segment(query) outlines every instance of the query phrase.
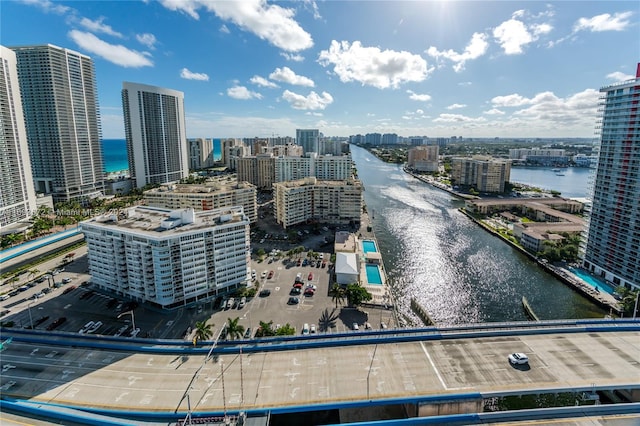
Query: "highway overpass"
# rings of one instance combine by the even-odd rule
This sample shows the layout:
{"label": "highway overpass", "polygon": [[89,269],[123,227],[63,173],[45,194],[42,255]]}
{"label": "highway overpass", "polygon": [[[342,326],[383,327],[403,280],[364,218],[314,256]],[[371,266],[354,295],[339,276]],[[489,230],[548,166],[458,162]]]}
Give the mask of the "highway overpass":
{"label": "highway overpass", "polygon": [[[475,413],[483,397],[518,393],[600,389],[629,389],[637,398],[640,391],[640,322],[629,320],[602,321],[595,320],[473,325],[441,328],[393,330],[258,341],[252,340],[219,345],[212,352],[210,343],[194,348],[181,341],[124,339],[3,329],[1,336],[14,338],[2,351],[2,373],[0,387],[2,397],[90,410],[95,413],[143,414],[184,416],[188,411],[214,413],[242,411],[303,411],[326,407],[396,402],[414,405],[412,415],[449,414],[456,411]],[[529,366],[513,367],[507,361],[507,354],[524,351],[530,358]]]}

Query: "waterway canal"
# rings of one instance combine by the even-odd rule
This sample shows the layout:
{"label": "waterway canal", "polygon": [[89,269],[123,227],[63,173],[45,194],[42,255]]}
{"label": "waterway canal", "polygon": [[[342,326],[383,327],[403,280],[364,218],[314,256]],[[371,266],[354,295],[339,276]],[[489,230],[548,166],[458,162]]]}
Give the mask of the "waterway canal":
{"label": "waterway canal", "polygon": [[417,320],[410,311],[409,303],[412,296],[418,299],[437,323],[449,324],[527,320],[522,305],[522,295],[526,297],[540,319],[552,319],[602,317],[606,312],[541,270],[532,262],[505,243],[481,229],[457,210],[463,202],[404,173],[399,165],[384,163],[363,148],[351,145],[352,156],[365,189],[364,193],[369,215],[373,217],[373,226],[400,311]]}

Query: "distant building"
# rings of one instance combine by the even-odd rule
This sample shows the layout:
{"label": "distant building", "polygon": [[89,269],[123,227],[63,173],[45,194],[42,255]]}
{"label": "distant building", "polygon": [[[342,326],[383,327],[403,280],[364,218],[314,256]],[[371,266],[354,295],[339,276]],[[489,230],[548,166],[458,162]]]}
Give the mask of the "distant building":
{"label": "distant building", "polygon": [[275,179],[275,158],[270,154],[260,154],[256,156],[241,157],[237,159],[236,166],[238,181],[241,182],[246,181],[256,186],[260,190],[271,190]]}
{"label": "distant building", "polygon": [[583,264],[590,272],[602,277],[616,286],[622,285],[630,289],[640,289],[640,115],[637,104],[640,100],[640,63],[638,63],[635,79],[600,88],[602,94],[599,151],[592,197],[593,201],[589,218]]}
{"label": "distant building", "polygon": [[382,135],[382,144],[385,145],[394,145],[398,143],[398,135],[394,133],[387,133]]}
{"label": "distant building", "polygon": [[148,206],[174,210],[186,208],[192,208],[197,211],[203,211],[236,206],[241,206],[250,222],[254,223],[257,219],[257,191],[255,185],[245,182],[237,182],[234,176],[213,178],[202,184],[165,184],[159,187],[144,192],[144,198]]}
{"label": "distant building", "polygon": [[368,144],[377,146],[382,144],[382,135],[379,133],[369,133],[365,135],[365,143]]}
{"label": "distant building", "polygon": [[0,201],[0,233],[16,231],[27,226],[26,224],[18,225],[19,222],[24,221],[35,215],[37,210],[36,197],[33,182],[22,103],[18,78],[16,53],[6,47],[0,46],[0,105],[0,122],[2,126],[0,137],[2,144],[0,151]]}
{"label": "distant building", "polygon": [[189,170],[189,157],[185,126],[184,99],[184,93],[175,90],[135,83],[123,82],[122,97],[130,176],[134,183],[136,188],[141,188],[149,184],[159,184],[178,181],[188,176]]}
{"label": "distant building", "polygon": [[410,145],[413,146],[420,146],[425,145],[425,139],[422,137],[412,137],[408,140],[410,140]]}
{"label": "distant building", "polygon": [[435,145],[436,146],[424,146],[408,149],[408,160],[407,165],[408,167],[417,171],[428,172],[437,172],[439,169],[439,146]]}
{"label": "distant building", "polygon": [[79,224],[87,243],[89,266],[93,286],[116,295],[154,304],[162,308],[173,308],[225,294],[243,286],[248,282],[247,273],[250,259],[249,232],[249,221],[239,207],[196,212],[192,209],[172,210],[144,207],[132,207],[117,215],[111,214],[93,218]]}
{"label": "distant building", "polygon": [[452,158],[452,162],[451,181],[453,186],[461,186],[474,188],[480,192],[504,192],[506,182],[509,182],[510,176],[511,162],[508,160],[496,159],[484,156],[475,156],[471,158],[461,157],[456,157]]}
{"label": "distant building", "polygon": [[335,223],[342,223],[359,222],[362,210],[362,197],[363,187],[360,181],[353,179],[342,181],[320,181],[315,178],[311,177],[302,180],[274,183],[274,206],[277,223],[281,224],[285,229],[296,224],[312,221]]}
{"label": "distant building", "polygon": [[583,167],[587,168],[591,167],[596,164],[597,160],[597,156],[588,156],[584,154],[578,154],[573,157],[573,162],[576,167]]}
{"label": "distant building", "polygon": [[303,154],[311,152],[319,153],[319,143],[320,133],[318,129],[296,129],[296,143],[303,147]]}
{"label": "distant building", "polygon": [[262,154],[270,154],[275,157],[279,157],[283,156],[288,157],[303,157],[303,149],[301,146],[294,144],[287,144],[285,145],[279,145],[271,146],[263,148]]}
{"label": "distant building", "polygon": [[315,153],[310,153],[302,157],[281,157],[275,158],[275,173],[274,182],[280,182],[303,179],[309,177],[315,177],[321,180],[346,180],[352,176],[352,171],[353,163],[350,155],[339,156],[325,155],[318,155]]}
{"label": "distant building", "polygon": [[[221,139],[221,160],[225,165],[228,168],[235,170],[235,167],[231,167],[231,156],[232,154],[231,149],[238,147],[245,148],[241,140],[232,138]],[[235,155],[241,157],[245,155],[249,155],[249,151],[245,154],[243,149],[242,155]]]}
{"label": "distant building", "polygon": [[94,63],[90,57],[74,51],[52,45],[13,47],[17,59],[18,73],[35,192],[52,195],[55,202],[97,197],[104,194],[104,168],[101,141],[101,131]]}
{"label": "distant building", "polygon": [[187,140],[189,151],[189,170],[198,170],[213,167],[215,163],[214,156],[214,146],[212,138],[191,138]]}
{"label": "distant building", "polygon": [[565,153],[565,149],[552,149],[530,148],[519,148],[515,149],[509,149],[509,159],[516,160],[527,164],[541,166],[565,166],[569,163],[569,158]]}

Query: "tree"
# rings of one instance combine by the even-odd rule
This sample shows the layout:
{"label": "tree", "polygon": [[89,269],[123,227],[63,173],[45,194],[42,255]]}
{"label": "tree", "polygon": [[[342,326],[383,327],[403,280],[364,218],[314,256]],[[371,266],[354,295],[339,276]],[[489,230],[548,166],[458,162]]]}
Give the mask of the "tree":
{"label": "tree", "polygon": [[213,333],[211,329],[214,324],[207,324],[206,321],[199,321],[195,323],[195,329],[194,344],[199,340],[207,340],[211,338]]}
{"label": "tree", "polygon": [[246,328],[239,324],[239,316],[234,319],[228,318],[227,329],[227,336],[229,340],[233,340],[242,338]]}
{"label": "tree", "polygon": [[368,301],[372,299],[372,295],[363,287],[358,283],[352,283],[348,284],[345,292],[349,305],[354,307],[358,307],[364,302]]}
{"label": "tree", "polygon": [[640,290],[631,290],[626,287],[621,285],[616,288],[615,292],[619,297],[623,310],[625,314],[633,317],[635,304],[636,298],[640,292]]}
{"label": "tree", "polygon": [[342,286],[336,283],[335,283],[332,288],[330,292],[332,299],[336,304],[336,310],[338,307],[338,303],[342,304],[344,302],[345,294],[346,296],[345,290]]}
{"label": "tree", "polygon": [[279,336],[295,335],[295,328],[294,328],[288,323],[279,328],[275,333],[278,337]]}
{"label": "tree", "polygon": [[29,275],[28,274],[29,279],[34,276],[38,274],[40,272],[39,270],[34,268],[28,271]]}
{"label": "tree", "polygon": [[258,329],[256,332],[255,337],[264,337],[275,336],[276,334],[275,330],[273,330],[273,321],[267,322],[260,321],[260,324]]}

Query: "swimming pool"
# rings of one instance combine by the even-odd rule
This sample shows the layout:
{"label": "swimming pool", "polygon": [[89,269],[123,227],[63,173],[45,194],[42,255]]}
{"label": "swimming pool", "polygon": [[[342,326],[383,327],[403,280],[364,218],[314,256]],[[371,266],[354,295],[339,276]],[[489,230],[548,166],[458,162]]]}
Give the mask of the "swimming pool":
{"label": "swimming pool", "polygon": [[377,248],[375,242],[376,241],[368,240],[364,240],[362,243],[363,247],[363,251],[365,254],[371,252],[377,252]]}
{"label": "swimming pool", "polygon": [[376,265],[367,264],[366,267],[366,271],[368,284],[382,285],[382,279],[379,267]]}
{"label": "swimming pool", "polygon": [[609,294],[614,294],[614,289],[609,285],[602,280],[590,274],[586,271],[581,269],[569,268],[570,271],[579,278],[586,282],[590,285],[599,290],[605,292]]}

